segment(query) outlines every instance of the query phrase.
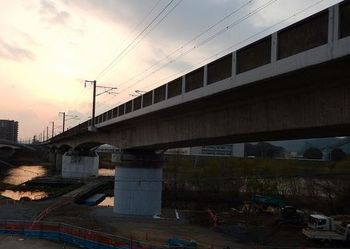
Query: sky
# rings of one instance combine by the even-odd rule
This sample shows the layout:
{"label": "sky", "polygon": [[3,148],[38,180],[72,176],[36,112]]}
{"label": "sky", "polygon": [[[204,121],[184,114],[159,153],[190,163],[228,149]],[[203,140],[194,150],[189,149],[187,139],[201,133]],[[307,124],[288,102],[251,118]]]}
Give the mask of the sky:
{"label": "sky", "polygon": [[[29,139],[45,130],[55,122],[55,134],[62,130],[62,119],[58,112],[68,113],[66,127],[71,127],[87,120],[91,114],[92,87],[88,84],[84,87],[84,80],[97,80],[97,85],[117,87],[115,94],[104,94],[97,97],[97,115],[134,97],[135,90],[147,91],[170,81],[205,64],[321,10],[341,1],[338,0],[173,0],[15,0],[9,1],[0,0],[1,13],[0,18],[0,119],[19,120],[19,139]],[[213,26],[225,17],[223,21]],[[77,120],[70,117],[77,116]]]}

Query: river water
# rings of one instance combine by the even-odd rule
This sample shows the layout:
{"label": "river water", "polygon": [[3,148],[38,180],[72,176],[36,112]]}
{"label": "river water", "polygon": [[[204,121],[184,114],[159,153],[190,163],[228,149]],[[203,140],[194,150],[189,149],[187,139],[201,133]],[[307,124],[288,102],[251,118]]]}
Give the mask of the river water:
{"label": "river water", "polygon": [[[0,195],[16,200],[24,199],[22,198],[33,200],[39,200],[48,197],[48,193],[44,191],[34,190],[35,191],[19,190],[16,188],[20,185],[35,178],[40,177],[46,176],[48,173],[47,167],[40,165],[21,165],[17,166],[9,164],[5,162],[1,161],[1,169],[0,182],[2,186],[7,186],[0,189]],[[106,169],[103,168],[99,169],[99,176],[114,176],[115,170],[113,169]],[[114,202],[110,200],[109,202],[107,198],[104,202],[107,206]]]}
{"label": "river water", "polygon": [[22,166],[12,167],[7,170],[5,175],[3,175],[2,183],[8,185],[13,185],[4,190],[0,191],[1,195],[15,200],[19,200],[25,198],[33,200],[37,200],[42,199],[48,197],[48,194],[44,191],[30,191],[12,190],[17,186],[24,183],[37,177],[45,176],[47,173],[47,169],[41,165],[33,165],[29,166],[25,165],[20,165]]}

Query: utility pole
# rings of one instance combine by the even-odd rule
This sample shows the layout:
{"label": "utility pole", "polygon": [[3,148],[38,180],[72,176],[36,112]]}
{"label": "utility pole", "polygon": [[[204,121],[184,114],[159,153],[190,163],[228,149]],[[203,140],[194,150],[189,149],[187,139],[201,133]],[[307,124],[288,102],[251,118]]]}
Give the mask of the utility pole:
{"label": "utility pole", "polygon": [[51,136],[53,139],[54,135],[54,121],[50,122],[52,123],[52,136]]}
{"label": "utility pole", "polygon": [[86,83],[91,83],[93,86],[93,93],[92,110],[92,118],[91,123],[92,131],[95,127],[95,113],[96,97],[96,80],[92,81],[85,80],[85,82],[84,86],[86,87]]}
{"label": "utility pole", "polygon": [[62,134],[65,130],[65,116],[66,116],[65,112],[59,112],[59,116],[61,113],[63,118],[62,119]]}
{"label": "utility pole", "polygon": [[46,141],[45,140],[45,130],[44,129],[42,134],[43,134],[42,138],[42,142]]}
{"label": "utility pole", "polygon": [[[89,130],[92,131],[96,132],[97,130],[95,126],[95,117],[96,101],[96,97],[106,93],[114,95],[118,93],[114,92],[114,90],[118,89],[116,87],[102,86],[97,86],[96,81],[96,80],[91,81],[89,80],[85,80],[84,86],[86,87],[86,83],[91,83],[93,87],[93,93],[92,108],[91,127],[89,127]],[[103,92],[96,94],[96,88],[103,88],[104,90]]]}
{"label": "utility pole", "polygon": [[[62,134],[65,130],[65,125],[66,121],[74,119],[77,120],[79,119],[77,115],[69,115],[65,113],[67,112],[59,112],[59,115],[63,114],[62,115]],[[67,117],[71,119],[66,119]]]}
{"label": "utility pole", "polygon": [[47,125],[46,130],[46,140],[50,139],[49,138],[49,134],[48,136],[49,131],[49,127]]}

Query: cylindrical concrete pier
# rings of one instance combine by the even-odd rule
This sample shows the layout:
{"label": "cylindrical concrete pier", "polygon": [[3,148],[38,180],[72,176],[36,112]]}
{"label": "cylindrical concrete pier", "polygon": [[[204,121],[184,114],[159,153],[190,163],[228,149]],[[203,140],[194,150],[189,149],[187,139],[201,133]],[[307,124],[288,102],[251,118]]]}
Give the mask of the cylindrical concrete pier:
{"label": "cylindrical concrete pier", "polygon": [[152,151],[143,151],[129,150],[123,152],[118,163],[116,168],[114,194],[115,194],[114,205],[114,212],[123,215],[129,215],[152,216],[161,214],[162,173],[163,156],[156,154]]}

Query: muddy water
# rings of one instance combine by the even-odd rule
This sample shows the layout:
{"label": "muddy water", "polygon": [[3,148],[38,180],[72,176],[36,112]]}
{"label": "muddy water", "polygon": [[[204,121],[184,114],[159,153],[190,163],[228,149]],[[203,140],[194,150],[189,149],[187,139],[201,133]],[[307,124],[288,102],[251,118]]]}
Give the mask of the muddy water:
{"label": "muddy water", "polygon": [[38,200],[49,197],[48,196],[48,193],[47,193],[43,191],[20,191],[6,190],[1,192],[1,195],[12,199],[15,200],[20,200],[24,198],[27,198],[31,200]]}
{"label": "muddy water", "polygon": [[[6,176],[2,181],[3,183],[15,186],[15,185],[19,185],[32,179],[38,177],[46,175],[47,171],[44,167],[39,165],[35,166],[28,166],[22,165],[24,166],[19,166],[15,168],[12,168],[7,171]],[[48,197],[48,193],[41,191],[25,191],[11,190],[11,186],[10,188],[2,191],[0,191],[1,195],[15,200],[19,200],[23,198],[27,198],[33,200],[37,200],[42,199]]]}
{"label": "muddy water", "polygon": [[106,197],[102,202],[97,205],[99,206],[114,206],[114,197]]}
{"label": "muddy water", "polygon": [[9,169],[9,170],[6,177],[4,178],[3,182],[7,184],[16,185],[18,185],[30,180],[34,178],[46,175],[47,171],[43,166],[37,165],[39,166],[20,166],[16,168]]}
{"label": "muddy water", "polygon": [[100,175],[98,176],[114,176],[115,174],[115,169],[99,168],[98,174]]}

